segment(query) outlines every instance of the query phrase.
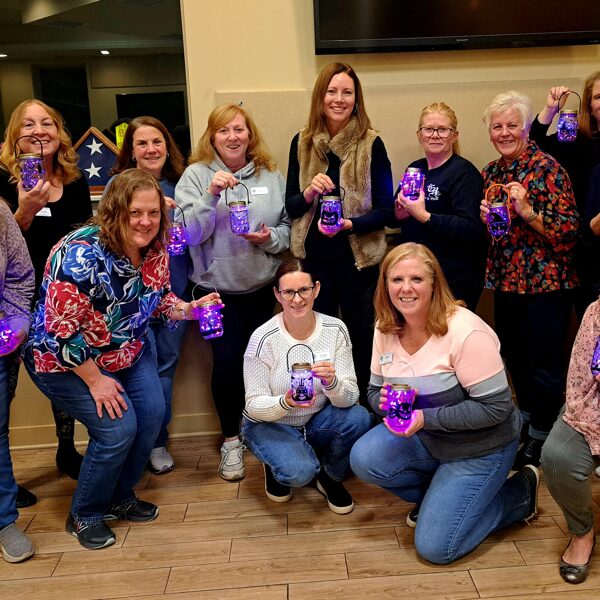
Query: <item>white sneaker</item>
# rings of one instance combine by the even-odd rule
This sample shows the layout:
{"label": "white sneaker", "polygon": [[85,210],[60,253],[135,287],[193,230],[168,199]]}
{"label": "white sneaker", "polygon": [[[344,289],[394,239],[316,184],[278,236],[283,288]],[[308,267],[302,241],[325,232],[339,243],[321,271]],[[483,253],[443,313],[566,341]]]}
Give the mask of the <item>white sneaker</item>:
{"label": "white sneaker", "polygon": [[218,472],[219,476],[228,481],[235,481],[243,479],[245,475],[245,469],[243,459],[243,453],[246,447],[239,439],[238,441],[224,442],[221,448],[221,455],[222,457]]}
{"label": "white sneaker", "polygon": [[600,467],[597,467],[595,470],[595,472],[596,476],[600,477]]}
{"label": "white sneaker", "polygon": [[171,471],[174,467],[174,460],[171,454],[167,451],[165,447],[160,447],[152,449],[148,463],[148,467],[151,472],[155,474],[162,474]]}

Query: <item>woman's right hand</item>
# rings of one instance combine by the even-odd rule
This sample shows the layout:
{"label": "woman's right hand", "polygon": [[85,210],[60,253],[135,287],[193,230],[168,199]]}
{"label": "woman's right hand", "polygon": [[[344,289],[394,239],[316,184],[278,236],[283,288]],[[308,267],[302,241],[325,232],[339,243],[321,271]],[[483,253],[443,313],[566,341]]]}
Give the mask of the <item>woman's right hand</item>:
{"label": "woman's right hand", "polygon": [[38,212],[48,204],[50,197],[50,191],[51,185],[49,181],[44,181],[40,180],[29,192],[23,188],[21,180],[17,183],[18,199],[18,208],[15,214],[15,218],[19,224],[22,230],[27,230],[29,226]]}
{"label": "woman's right hand", "polygon": [[297,403],[293,400],[292,390],[288,390],[284,396],[284,400],[287,405],[293,408],[299,408],[304,409],[311,408],[314,404],[316,400],[316,395],[313,394],[313,396],[309,402]]}
{"label": "woman's right hand", "polygon": [[483,199],[481,202],[480,207],[480,218],[483,223],[487,226],[488,221],[489,209],[490,204],[487,200]]}
{"label": "woman's right hand", "polygon": [[232,173],[220,170],[214,174],[211,182],[206,190],[213,196],[219,196],[224,189],[233,188],[238,184],[238,181]]}
{"label": "woman's right hand", "polygon": [[384,412],[387,412],[389,408],[389,402],[387,396],[388,396],[389,382],[384,382],[380,389],[380,394],[379,409]]}
{"label": "woman's right hand", "polygon": [[314,176],[310,184],[303,192],[304,197],[307,204],[311,204],[318,195],[327,194],[333,191],[336,187],[330,177],[323,173],[319,173]]}
{"label": "woman's right hand", "polygon": [[102,419],[102,412],[103,406],[109,417],[114,420],[117,417],[122,418],[122,410],[129,410],[127,405],[121,394],[124,390],[120,383],[114,379],[101,373],[100,373],[93,383],[88,386],[95,403],[98,417]]}
{"label": "woman's right hand", "polygon": [[540,122],[547,125],[547,124],[551,123],[554,117],[565,105],[568,95],[571,90],[565,86],[557,86],[550,88],[546,99],[546,103],[538,118]]}

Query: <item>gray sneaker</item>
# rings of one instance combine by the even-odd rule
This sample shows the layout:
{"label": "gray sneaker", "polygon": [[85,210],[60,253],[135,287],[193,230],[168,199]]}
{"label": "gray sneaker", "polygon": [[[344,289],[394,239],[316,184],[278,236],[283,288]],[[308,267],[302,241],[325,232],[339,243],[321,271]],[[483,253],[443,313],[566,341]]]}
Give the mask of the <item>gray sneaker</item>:
{"label": "gray sneaker", "polygon": [[34,555],[34,547],[30,539],[22,532],[13,523],[0,530],[0,546],[2,550],[2,555],[5,561],[12,563],[17,563],[26,560]]}
{"label": "gray sneaker", "polygon": [[148,467],[151,472],[155,474],[162,474],[171,471],[174,467],[174,460],[172,456],[165,447],[159,447],[152,449],[148,463]]}
{"label": "gray sneaker", "polygon": [[245,469],[243,459],[243,453],[246,448],[242,442],[238,441],[237,443],[229,442],[223,443],[221,450],[222,457],[218,472],[220,477],[228,481],[237,481],[243,479],[245,475]]}

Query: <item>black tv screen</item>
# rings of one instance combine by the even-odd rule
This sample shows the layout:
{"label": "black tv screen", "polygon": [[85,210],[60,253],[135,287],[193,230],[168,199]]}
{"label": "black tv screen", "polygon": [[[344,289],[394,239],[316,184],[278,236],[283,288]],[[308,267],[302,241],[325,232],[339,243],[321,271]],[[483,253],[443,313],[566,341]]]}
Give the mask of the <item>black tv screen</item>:
{"label": "black tv screen", "polygon": [[600,44],[600,0],[576,0],[569,2],[561,0],[314,0],[315,44],[316,54],[383,52],[489,48],[587,44]]}

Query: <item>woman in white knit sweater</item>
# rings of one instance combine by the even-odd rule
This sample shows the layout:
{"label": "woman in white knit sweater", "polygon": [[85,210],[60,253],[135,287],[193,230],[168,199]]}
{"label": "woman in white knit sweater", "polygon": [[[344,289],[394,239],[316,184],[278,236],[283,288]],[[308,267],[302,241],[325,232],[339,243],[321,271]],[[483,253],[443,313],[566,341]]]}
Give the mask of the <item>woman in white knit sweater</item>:
{"label": "woman in white knit sweater", "polygon": [[[350,449],[355,441],[370,428],[370,417],[366,409],[358,405],[359,394],[352,357],[352,347],[346,326],[338,319],[312,311],[321,286],[306,269],[304,262],[296,259],[282,264],[276,273],[274,293],[283,310],[256,330],[251,337],[244,358],[244,376],[246,399],[242,431],[246,443],[265,467],[265,486],[267,497],[276,502],[285,502],[291,498],[291,488],[304,486],[316,477],[317,488],[327,499],[329,508],[339,514],[350,513],[354,502],[342,483],[348,469]],[[310,363],[314,382],[314,394],[308,402],[295,402],[290,387],[290,366],[300,362]]]}

